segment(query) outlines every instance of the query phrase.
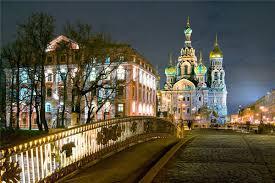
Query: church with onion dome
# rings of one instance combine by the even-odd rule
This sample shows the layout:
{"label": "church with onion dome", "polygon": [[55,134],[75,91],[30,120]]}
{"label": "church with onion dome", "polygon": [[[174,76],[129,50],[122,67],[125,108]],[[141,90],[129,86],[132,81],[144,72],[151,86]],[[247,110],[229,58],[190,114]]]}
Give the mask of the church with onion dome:
{"label": "church with onion dome", "polygon": [[[173,60],[171,54],[170,56],[168,65],[165,69],[166,81],[163,89],[158,92],[158,116],[170,118],[175,122],[184,121],[189,121],[191,120],[199,123],[210,122],[220,123],[221,124],[225,122],[227,114],[227,105],[226,103],[227,93],[225,81],[225,72],[223,68],[223,54],[219,46],[217,35],[215,40],[213,49],[209,54],[209,67],[207,68],[205,64],[207,59],[203,59],[202,52],[197,55],[195,48],[192,47],[191,40],[192,31],[189,18],[188,17],[186,28],[184,32],[185,36],[185,46],[181,50],[175,64],[173,64]],[[206,113],[209,115],[202,115]]]}

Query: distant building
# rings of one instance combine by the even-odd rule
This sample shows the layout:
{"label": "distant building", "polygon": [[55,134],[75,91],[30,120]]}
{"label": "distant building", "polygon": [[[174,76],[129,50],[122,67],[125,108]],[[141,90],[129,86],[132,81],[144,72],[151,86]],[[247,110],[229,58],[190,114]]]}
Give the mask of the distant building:
{"label": "distant building", "polygon": [[[110,91],[102,88],[97,90],[92,104],[94,108],[93,112],[95,116],[94,120],[98,120],[126,116],[156,116],[156,89],[158,76],[154,68],[144,57],[131,47],[127,46],[113,50],[114,54],[106,57],[105,61],[97,61],[96,58],[91,58],[91,63],[93,63],[93,68],[87,73],[82,74],[89,74],[89,82],[95,81],[98,73],[100,70],[105,69],[109,71],[108,76],[100,81],[106,85],[116,82],[118,83],[116,91],[115,90],[106,102],[105,99]],[[46,91],[46,101],[45,105],[46,113],[46,118],[50,127],[55,127],[56,125],[57,118],[61,118],[60,114],[61,108],[64,105],[62,100],[64,96],[62,92],[66,81],[67,90],[66,97],[65,117],[66,121],[65,127],[71,125],[72,112],[71,108],[72,96],[72,81],[69,79],[74,76],[77,71],[77,66],[80,56],[78,52],[80,46],[76,42],[62,35],[51,41],[46,51],[47,53],[47,59],[45,69]],[[22,97],[20,119],[20,128],[28,128],[29,114],[28,116],[29,108]],[[60,41],[70,42],[70,54],[61,54],[56,51],[57,45]],[[81,102],[82,107],[80,123],[83,123],[87,117],[87,104],[84,98]],[[23,85],[28,86],[28,75],[25,68],[21,68],[20,73]],[[32,124],[33,128],[36,128],[36,115],[34,110],[32,117]],[[29,92],[28,87],[21,87],[21,94],[23,95]],[[104,104],[101,108],[97,111],[98,105]],[[8,84],[11,82],[10,78],[6,80]],[[5,73],[11,74],[9,69]],[[70,76],[65,78],[66,73]],[[126,51],[127,55],[123,55]]]}
{"label": "distant building", "polygon": [[232,114],[228,116],[230,117],[229,118],[228,122],[233,123],[238,123],[239,121],[239,115],[237,114]]}
{"label": "distant building", "polygon": [[249,122],[259,124],[260,122],[267,123],[274,123],[275,125],[275,89],[272,89],[272,90],[262,97],[253,103],[241,109],[239,113],[240,122],[244,123]]}
{"label": "distant building", "polygon": [[176,65],[173,65],[172,57],[168,66],[165,70],[166,80],[164,87],[158,94],[158,112],[160,116],[167,116],[177,121],[184,120],[194,120],[197,112],[203,107],[206,107],[214,111],[219,115],[216,118],[217,122],[222,123],[226,122],[227,110],[227,105],[226,103],[227,93],[225,81],[225,72],[223,68],[223,54],[219,46],[217,36],[215,41],[213,50],[209,53],[210,65],[208,69],[203,63],[202,53],[201,53],[198,61],[195,50],[192,46],[191,41],[192,28],[191,30],[189,19],[188,19],[185,31],[185,46],[181,50]]}

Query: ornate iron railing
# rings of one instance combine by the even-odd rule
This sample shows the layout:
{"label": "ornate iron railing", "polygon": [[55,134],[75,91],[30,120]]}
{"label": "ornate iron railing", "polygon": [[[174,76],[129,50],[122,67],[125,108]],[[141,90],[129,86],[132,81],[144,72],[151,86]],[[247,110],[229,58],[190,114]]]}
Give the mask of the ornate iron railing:
{"label": "ornate iron railing", "polygon": [[100,157],[105,154],[127,146],[131,143],[141,141],[149,140],[153,138],[158,138],[170,135],[175,135],[176,129],[173,123],[159,118],[151,117],[128,117],[124,118],[119,118],[102,121],[95,123],[77,126],[66,130],[51,134],[45,137],[40,138],[8,148],[0,150],[1,176],[2,180],[9,180],[24,182],[53,182],[70,173],[87,163]]}

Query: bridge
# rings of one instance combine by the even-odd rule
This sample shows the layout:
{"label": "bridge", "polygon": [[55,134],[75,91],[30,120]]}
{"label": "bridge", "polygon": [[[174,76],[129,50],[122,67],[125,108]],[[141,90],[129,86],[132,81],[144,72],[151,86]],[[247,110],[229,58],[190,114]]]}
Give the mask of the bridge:
{"label": "bridge", "polygon": [[9,178],[12,182],[55,182],[61,178],[71,173],[92,161],[99,159],[110,152],[119,151],[133,144],[147,141],[152,139],[163,138],[176,135],[176,128],[175,124],[162,118],[150,117],[142,117],[133,117],[117,118],[78,126],[71,128],[39,138],[1,150],[0,155],[0,160],[2,167],[2,173],[1,171],[2,180]]}

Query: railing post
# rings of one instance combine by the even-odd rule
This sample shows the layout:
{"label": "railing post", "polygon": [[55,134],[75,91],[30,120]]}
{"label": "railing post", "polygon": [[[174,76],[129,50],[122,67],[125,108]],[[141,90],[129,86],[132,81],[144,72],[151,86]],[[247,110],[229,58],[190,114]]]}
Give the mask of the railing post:
{"label": "railing post", "polygon": [[22,169],[22,173],[23,183],[25,183],[25,174],[24,161],[23,152],[21,152],[21,157]]}
{"label": "railing post", "polygon": [[37,168],[37,172],[38,180],[40,180],[40,173],[39,168],[40,170],[39,163],[39,157],[38,148],[36,145],[36,160]]}
{"label": "railing post", "polygon": [[43,180],[44,176],[44,171],[43,166],[44,168],[43,163],[43,149],[41,143],[40,144],[40,150],[41,164],[41,177]]}
{"label": "railing post", "polygon": [[30,182],[30,173],[29,164],[29,160],[28,151],[26,151],[26,156],[27,170],[27,174],[28,182]]}

